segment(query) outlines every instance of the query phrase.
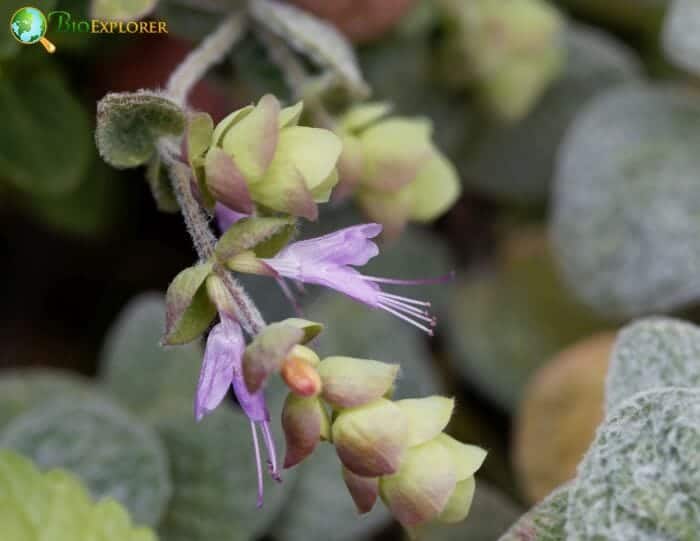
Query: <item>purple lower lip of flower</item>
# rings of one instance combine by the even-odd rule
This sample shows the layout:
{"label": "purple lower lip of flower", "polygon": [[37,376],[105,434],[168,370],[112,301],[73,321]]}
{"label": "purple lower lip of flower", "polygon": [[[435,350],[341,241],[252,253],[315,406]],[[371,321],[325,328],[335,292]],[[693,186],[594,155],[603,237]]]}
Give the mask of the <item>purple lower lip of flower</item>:
{"label": "purple lower lip of flower", "polygon": [[430,303],[382,291],[380,284],[407,285],[418,285],[434,283],[442,283],[453,279],[454,272],[434,279],[403,280],[363,275],[350,265],[363,265],[380,252],[372,239],[382,231],[382,225],[371,223],[345,228],[325,236],[292,243],[281,251],[275,257],[261,260],[279,276],[332,288],[360,302],[372,307],[381,309],[411,324],[432,336],[437,319],[429,313]]}
{"label": "purple lower lip of flower", "polygon": [[195,400],[195,417],[198,422],[207,414],[211,412],[222,402],[230,386],[232,386],[240,407],[249,419],[253,438],[258,484],[257,507],[263,507],[263,479],[260,448],[257,431],[260,427],[268,457],[269,474],[277,481],[281,481],[274,443],[270,427],[270,417],[262,390],[255,393],[249,392],[243,378],[242,359],[245,348],[245,341],[239,324],[228,316],[220,314],[221,322],[214,327],[208,337]]}

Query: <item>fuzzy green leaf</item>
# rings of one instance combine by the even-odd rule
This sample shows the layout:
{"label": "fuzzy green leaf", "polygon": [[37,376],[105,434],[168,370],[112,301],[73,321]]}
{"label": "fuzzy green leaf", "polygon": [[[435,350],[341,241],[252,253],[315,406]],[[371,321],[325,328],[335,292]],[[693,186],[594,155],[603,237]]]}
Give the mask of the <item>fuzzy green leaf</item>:
{"label": "fuzzy green leaf", "polygon": [[664,22],[663,35],[663,46],[666,53],[674,63],[696,74],[700,72],[700,41],[699,37],[700,31],[700,4],[695,0],[672,0]]}
{"label": "fuzzy green leaf", "polygon": [[9,541],[119,541],[156,541],[156,537],[150,529],[133,527],[128,513],[115,500],[103,499],[94,505],[87,492],[77,479],[67,472],[60,470],[54,470],[42,475],[29,460],[6,450],[0,450],[0,521],[3,537]]}
{"label": "fuzzy green leaf", "polygon": [[664,539],[690,540],[696,538],[700,521],[700,462],[697,457],[700,446],[700,392],[696,390],[667,388],[637,394],[618,405],[598,431],[597,437],[579,467],[578,475],[569,493],[566,523],[566,541],[624,540],[654,541]]}
{"label": "fuzzy green leaf", "polygon": [[165,452],[158,438],[152,431],[111,403],[104,400],[92,399],[77,400],[73,397],[65,397],[42,403],[11,421],[0,435],[0,446],[17,450],[26,456],[32,457],[41,468],[61,467],[75,473],[87,486],[95,498],[112,497],[127,507],[137,523],[156,525],[172,492]]}
{"label": "fuzzy green leaf", "polygon": [[114,167],[123,168],[135,167],[146,163],[153,155],[158,138],[164,136],[176,136],[183,133],[185,126],[185,115],[179,106],[167,98],[148,91],[141,91],[133,93],[118,93],[108,94],[98,102],[97,115],[96,142],[101,155],[105,161]]}
{"label": "fuzzy green leaf", "polygon": [[218,241],[216,248],[216,254],[223,261],[248,250],[254,250],[258,252],[260,248],[264,248],[260,257],[272,257],[275,248],[281,248],[291,237],[295,230],[295,220],[291,218],[265,217],[253,217],[242,219],[233,224]]}
{"label": "fuzzy green leaf", "polygon": [[180,345],[191,341],[198,337],[209,325],[216,315],[216,308],[209,298],[204,284],[212,269],[212,263],[201,263],[180,272],[170,284],[166,293],[166,319],[165,332],[162,341],[164,345]]}
{"label": "fuzzy green leaf", "polygon": [[611,411],[614,406],[640,392],[663,387],[688,388],[700,388],[700,328],[690,323],[668,318],[650,318],[632,323],[623,329],[618,336],[612,355],[607,379],[606,394],[607,409]]}
{"label": "fuzzy green leaf", "polygon": [[552,492],[549,496],[523,516],[501,537],[498,541],[561,541],[566,538],[565,529],[569,492],[569,485],[565,485]]}

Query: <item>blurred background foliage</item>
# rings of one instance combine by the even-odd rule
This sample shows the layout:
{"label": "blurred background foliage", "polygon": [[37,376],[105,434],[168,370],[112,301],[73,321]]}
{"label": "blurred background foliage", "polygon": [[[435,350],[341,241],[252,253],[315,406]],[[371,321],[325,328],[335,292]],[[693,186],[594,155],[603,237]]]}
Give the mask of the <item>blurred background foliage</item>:
{"label": "blurred background foliage", "polygon": [[[398,393],[417,396],[441,390],[458,398],[451,433],[489,449],[470,518],[457,528],[427,532],[428,539],[496,540],[521,513],[572,477],[603,416],[604,378],[615,330],[633,318],[657,311],[700,322],[700,184],[697,144],[700,139],[699,48],[700,14],[689,0],[367,0],[355,2],[293,1],[335,24],[352,39],[374,99],[391,101],[399,114],[428,116],[434,122],[436,143],[458,166],[465,191],[456,206],[432,227],[409,229],[367,266],[368,274],[409,278],[435,276],[456,268],[457,280],[444,286],[423,286],[416,296],[430,298],[440,319],[436,339],[430,340],[382,313],[372,313],[348,300],[310,288],[301,300],[306,316],[327,324],[319,352],[371,357],[403,364]],[[402,534],[381,509],[358,519],[327,448],[286,476],[284,485],[267,487],[265,511],[255,514],[248,427],[232,405],[195,427],[190,406],[202,353],[199,346],[163,351],[156,346],[162,324],[162,299],[155,293],[129,302],[144,291],[163,291],[169,280],[195,257],[179,216],[158,213],[141,171],[115,172],[98,158],[93,139],[96,100],[109,91],[162,87],[171,70],[238,0],[160,0],[151,16],[169,21],[169,36],[124,37],[49,32],[59,51],[51,57],[38,47],[22,47],[0,32],[0,257],[2,261],[0,332],[0,445],[20,451],[42,468],[63,467],[77,475],[94,496],[112,496],[129,509],[135,522],[154,527],[165,541],[276,539],[396,539]],[[289,99],[285,81],[254,36],[249,34],[228,60],[196,87],[190,103],[216,118],[268,91]],[[268,321],[290,316],[292,308],[271,281],[253,278],[244,280]],[[317,235],[363,219],[357,210],[347,205],[327,205],[318,224],[304,225],[302,236]],[[35,0],[38,8],[68,10],[75,17],[88,17],[88,2],[73,0]],[[562,488],[528,516],[544,517],[561,502]],[[19,0],[0,0],[4,15],[25,4]],[[279,412],[281,394],[274,395],[272,410]]]}

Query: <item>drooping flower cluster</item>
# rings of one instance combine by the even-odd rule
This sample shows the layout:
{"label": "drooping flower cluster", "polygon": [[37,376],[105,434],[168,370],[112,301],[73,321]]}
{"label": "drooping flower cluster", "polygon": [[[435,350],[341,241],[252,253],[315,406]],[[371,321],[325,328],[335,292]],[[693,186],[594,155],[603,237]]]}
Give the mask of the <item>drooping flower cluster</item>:
{"label": "drooping flower cluster", "polygon": [[206,114],[192,115],[187,134],[187,156],[197,188],[194,195],[200,204],[216,214],[222,233],[208,257],[178,274],[168,289],[164,345],[189,343],[210,328],[195,400],[195,416],[198,421],[215,409],[232,389],[250,423],[258,482],[258,507],[263,503],[263,465],[260,437],[265,448],[269,473],[276,481],[281,479],[263,387],[270,376],[278,373],[290,390],[281,416],[287,445],[283,467],[293,467],[310,455],[321,440],[334,443],[348,488],[360,512],[368,512],[380,495],[397,519],[409,529],[436,519],[449,522],[459,520],[467,514],[474,488],[473,476],[486,455],[478,448],[460,443],[443,433],[453,409],[453,400],[438,397],[392,401],[391,395],[399,367],[377,361],[340,357],[321,359],[305,345],[321,331],[323,325],[294,317],[265,326],[249,322],[230,271],[272,276],[289,292],[285,280],[330,287],[372,308],[381,309],[431,334],[436,320],[428,311],[431,303],[383,291],[379,284],[409,285],[445,281],[449,276],[431,280],[402,280],[364,275],[357,270],[380,252],[374,240],[384,229],[379,223],[358,224],[321,237],[292,242],[298,217],[315,220],[318,203],[328,201],[341,169],[345,191],[354,191],[365,210],[397,232],[408,219],[430,220],[445,210],[460,192],[453,168],[431,143],[428,123],[409,119],[382,119],[388,111],[382,106],[364,106],[350,112],[340,124],[339,136],[328,130],[298,126],[302,104],[282,109],[276,98],[267,95],[258,104],[235,111],[216,126]]}
{"label": "drooping flower cluster", "polygon": [[456,200],[460,192],[460,184],[454,167],[431,141],[432,126],[427,119],[398,117],[388,117],[390,106],[380,103],[358,105],[350,110],[340,119],[339,131],[343,144],[343,150],[338,167],[341,180],[335,196],[340,197],[354,193],[358,202],[370,219],[382,223],[390,235],[399,234],[408,221],[429,222],[443,214]]}
{"label": "drooping flower cluster", "polygon": [[[443,432],[451,417],[454,406],[454,400],[437,396],[392,401],[390,397],[400,366],[371,360],[343,357],[329,357],[321,361],[313,351],[306,347],[296,345],[283,360],[267,364],[263,378],[245,378],[250,390],[260,389],[273,367],[280,371],[290,390],[284,406],[282,421],[287,446],[284,463],[285,468],[294,466],[310,455],[320,441],[328,441],[334,445],[343,468],[343,478],[359,512],[368,513],[380,496],[397,520],[407,528],[416,528],[434,520],[450,523],[462,521],[468,513],[475,487],[474,476],[485,458],[486,452],[477,447],[461,443]],[[244,360],[244,375],[261,372],[253,364],[261,360],[249,357]]]}

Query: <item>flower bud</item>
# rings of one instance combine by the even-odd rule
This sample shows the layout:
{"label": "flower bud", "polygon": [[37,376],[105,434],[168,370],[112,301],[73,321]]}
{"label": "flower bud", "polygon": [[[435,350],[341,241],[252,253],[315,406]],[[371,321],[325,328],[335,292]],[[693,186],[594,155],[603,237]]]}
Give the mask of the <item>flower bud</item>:
{"label": "flower bud", "polygon": [[391,387],[398,373],[399,366],[375,361],[355,358],[334,356],[327,358],[321,362],[318,369],[323,385],[323,399],[336,408],[347,408],[362,405],[382,397]]}
{"label": "flower bud", "polygon": [[431,440],[440,434],[448,424],[454,408],[454,400],[439,396],[432,396],[424,398],[400,400],[396,402],[403,412],[409,423],[409,433],[407,445],[412,447]]}
{"label": "flower bud", "polygon": [[339,165],[340,181],[340,194],[356,192],[358,201],[370,218],[383,224],[386,233],[390,236],[400,232],[408,220],[431,221],[443,213],[454,203],[460,192],[460,186],[455,169],[434,146],[431,141],[432,126],[429,121],[420,118],[386,117],[390,108],[384,104],[363,104],[350,109],[341,119],[340,132],[345,144]]}
{"label": "flower bud", "polygon": [[408,424],[400,408],[388,400],[380,399],[368,404],[342,411],[335,420],[332,427],[332,437],[338,455],[343,465],[357,475],[371,477],[394,473],[398,470],[405,449],[408,432]]}
{"label": "flower bud", "polygon": [[303,397],[313,397],[318,395],[321,391],[322,386],[321,379],[315,367],[308,363],[303,357],[295,355],[294,348],[283,364],[281,370],[281,376],[291,391],[296,394]]}
{"label": "flower bud", "polygon": [[450,461],[454,469],[457,481],[462,481],[474,475],[481,466],[486,458],[487,452],[483,449],[477,446],[462,443],[444,433],[437,436],[435,440],[446,448],[449,454]]}
{"label": "flower bud", "polygon": [[439,0],[450,21],[451,35],[447,36],[444,54],[444,73],[454,84],[474,86],[485,103],[498,114],[509,119],[518,119],[526,114],[551,82],[559,75],[564,59],[563,39],[564,21],[558,11],[547,2],[540,0],[510,0],[505,10],[502,0],[472,0],[466,3],[461,0]]}
{"label": "flower bud", "polygon": [[265,95],[256,106],[250,106],[233,113],[221,121],[214,130],[211,145],[206,158],[207,185],[215,198],[234,210],[249,208],[251,201],[270,209],[314,220],[318,214],[316,203],[328,201],[331,191],[338,179],[335,167],[342,149],[340,138],[328,130],[297,126],[302,107],[301,103],[282,110],[275,96]]}
{"label": "flower bud", "polygon": [[363,477],[355,474],[346,468],[343,468],[343,478],[359,513],[362,514],[368,513],[373,507],[377,499],[379,487],[378,478]]}
{"label": "flower bud", "polygon": [[467,517],[471,506],[475,490],[475,480],[473,476],[457,483],[455,489],[442,512],[438,517],[439,521],[450,524],[461,522]]}
{"label": "flower bud", "polygon": [[445,508],[455,489],[456,479],[446,448],[437,441],[433,440],[407,450],[398,473],[380,478],[380,493],[383,500],[397,520],[407,528],[415,527],[437,517]]}
{"label": "flower bud", "polygon": [[282,426],[284,431],[286,443],[286,452],[284,462],[284,467],[289,468],[299,463],[313,452],[318,442],[322,439],[328,439],[330,435],[330,424],[326,410],[318,398],[305,398],[289,392],[285,402],[282,413]]}

